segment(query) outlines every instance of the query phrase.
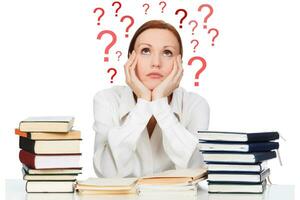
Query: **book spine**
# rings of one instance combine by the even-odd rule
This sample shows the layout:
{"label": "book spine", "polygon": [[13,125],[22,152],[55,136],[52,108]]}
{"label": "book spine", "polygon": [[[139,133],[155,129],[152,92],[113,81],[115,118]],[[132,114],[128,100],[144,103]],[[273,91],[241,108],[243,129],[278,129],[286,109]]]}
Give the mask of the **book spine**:
{"label": "book spine", "polygon": [[254,156],[255,162],[260,162],[274,158],[276,158],[276,152],[274,151],[270,151],[268,152],[264,152],[261,154],[253,154]]}
{"label": "book spine", "polygon": [[29,168],[33,169],[37,168],[35,166],[35,155],[25,151],[26,150],[20,150],[19,154],[19,158],[20,162],[27,166]]}
{"label": "book spine", "polygon": [[279,143],[277,142],[261,142],[257,143],[250,143],[248,144],[249,148],[249,152],[258,152],[269,151],[274,149],[278,149],[279,147]]}
{"label": "book spine", "polygon": [[260,142],[266,141],[275,140],[279,138],[279,133],[277,132],[263,132],[261,133],[257,133],[247,134],[247,137],[249,142],[254,141],[262,141]]}
{"label": "book spine", "polygon": [[36,153],[35,150],[35,140],[27,139],[29,138],[20,137],[19,144],[20,149],[22,149],[28,152],[35,153]]}

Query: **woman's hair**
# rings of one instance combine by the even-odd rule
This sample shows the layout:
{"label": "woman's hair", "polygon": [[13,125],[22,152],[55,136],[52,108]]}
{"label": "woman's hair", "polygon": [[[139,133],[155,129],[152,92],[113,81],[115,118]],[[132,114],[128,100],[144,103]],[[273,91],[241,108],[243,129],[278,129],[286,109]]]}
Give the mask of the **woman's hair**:
{"label": "woman's hair", "polygon": [[181,38],[178,32],[175,27],[168,23],[162,20],[151,20],[147,22],[146,22],[141,26],[138,29],[133,36],[129,45],[128,54],[128,58],[134,49],[135,43],[138,36],[146,30],[149,29],[165,29],[171,31],[177,39],[179,44],[181,58],[183,55],[183,50]]}

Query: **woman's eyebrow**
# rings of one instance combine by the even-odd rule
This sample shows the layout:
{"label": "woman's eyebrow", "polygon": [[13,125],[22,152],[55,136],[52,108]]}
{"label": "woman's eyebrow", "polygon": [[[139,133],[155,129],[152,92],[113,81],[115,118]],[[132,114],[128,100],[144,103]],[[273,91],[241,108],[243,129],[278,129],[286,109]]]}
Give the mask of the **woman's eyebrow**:
{"label": "woman's eyebrow", "polygon": [[176,47],[171,45],[167,45],[163,47],[165,48],[170,47],[174,49],[176,49]]}
{"label": "woman's eyebrow", "polygon": [[153,46],[151,44],[145,43],[140,43],[138,46],[138,47],[142,45]]}
{"label": "woman's eyebrow", "polygon": [[[137,45],[139,46],[137,47],[140,47],[142,45],[146,45],[152,47],[152,45],[148,43],[141,43]],[[167,48],[170,47],[174,49],[176,49],[176,47],[172,45],[166,45],[164,46],[163,47],[163,48]]]}

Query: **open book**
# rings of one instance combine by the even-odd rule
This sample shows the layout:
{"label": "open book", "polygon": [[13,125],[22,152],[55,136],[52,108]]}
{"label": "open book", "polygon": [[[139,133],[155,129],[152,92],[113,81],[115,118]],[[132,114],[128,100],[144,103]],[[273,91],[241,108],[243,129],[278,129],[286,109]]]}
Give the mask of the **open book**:
{"label": "open book", "polygon": [[153,190],[158,189],[160,190],[164,188],[168,190],[177,190],[196,189],[195,185],[200,181],[206,179],[207,175],[207,168],[199,168],[197,169],[186,169],[170,170],[155,174],[150,176],[146,176],[137,178],[90,178],[86,180],[82,181],[78,181],[76,185],[76,190],[82,193],[112,194],[134,194],[138,191],[139,192],[144,189],[149,189]]}
{"label": "open book", "polygon": [[199,168],[195,169],[185,169],[169,170],[149,176],[145,176],[138,179],[138,185],[149,185],[168,184],[180,184],[180,185],[184,184],[188,184],[202,180],[206,179],[207,173],[207,169],[205,168]]}
{"label": "open book", "polygon": [[82,181],[77,181],[75,188],[75,189],[81,193],[86,193],[105,194],[129,194],[136,193],[134,187],[138,179],[139,178],[89,178],[89,179]]}

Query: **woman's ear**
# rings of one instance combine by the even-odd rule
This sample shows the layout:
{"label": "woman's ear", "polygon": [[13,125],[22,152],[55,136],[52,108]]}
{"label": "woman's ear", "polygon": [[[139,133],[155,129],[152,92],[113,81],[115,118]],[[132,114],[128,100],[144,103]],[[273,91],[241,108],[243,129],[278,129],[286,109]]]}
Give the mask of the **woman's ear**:
{"label": "woman's ear", "polygon": [[136,51],[132,50],[133,51],[128,53],[128,59],[132,54],[134,52]]}

